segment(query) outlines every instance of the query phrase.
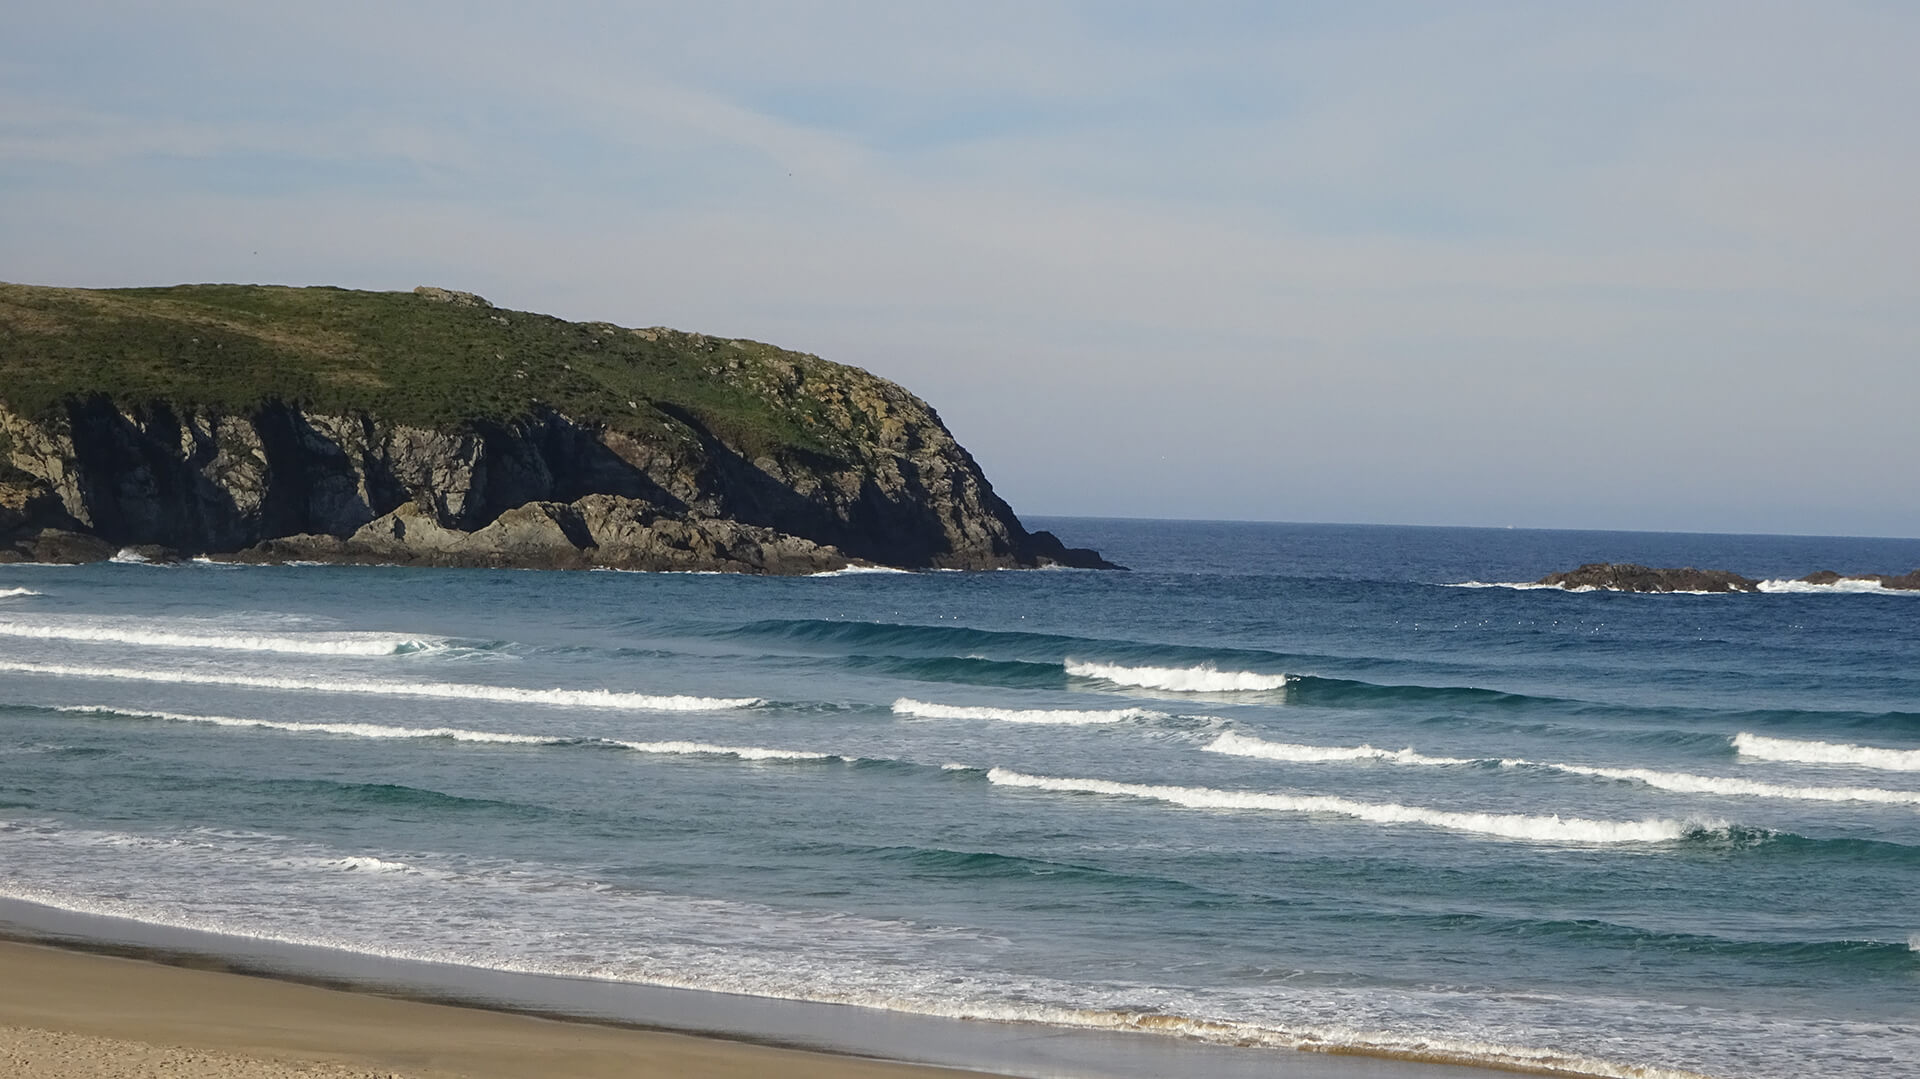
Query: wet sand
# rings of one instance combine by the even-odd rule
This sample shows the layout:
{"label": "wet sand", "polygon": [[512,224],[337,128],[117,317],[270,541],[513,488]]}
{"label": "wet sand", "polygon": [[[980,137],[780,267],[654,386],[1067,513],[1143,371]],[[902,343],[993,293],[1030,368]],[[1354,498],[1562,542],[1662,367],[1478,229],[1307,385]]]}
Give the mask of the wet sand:
{"label": "wet sand", "polygon": [[668,1076],[714,1079],[779,1076],[801,1079],[960,1079],[973,1073],[683,1035],[571,1022],[348,992],[240,974],[0,941],[0,1073],[12,1079],[104,1079],[216,1077],[220,1079],[513,1079],[534,1075],[569,1079]]}

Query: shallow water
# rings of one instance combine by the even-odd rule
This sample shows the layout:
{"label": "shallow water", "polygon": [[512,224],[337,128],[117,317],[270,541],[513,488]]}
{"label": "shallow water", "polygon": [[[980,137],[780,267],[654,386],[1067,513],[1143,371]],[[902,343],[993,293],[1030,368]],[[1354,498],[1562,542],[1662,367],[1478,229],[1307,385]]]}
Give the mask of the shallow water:
{"label": "shallow water", "polygon": [[1920,541],[1067,520],[1037,522],[1134,568],[1134,573],[844,574],[805,579],[300,567],[0,567],[0,895],[145,922],[442,962],[954,1015],[1121,1028],[1272,1047],[1333,1047],[1614,1074],[1636,1067],[1732,1076],[1885,1076],[1920,1056],[1920,596],[1848,592],[1643,596],[1503,588],[1593,559],[1698,565],[1781,579],[1820,569],[1900,572],[1920,564]]}

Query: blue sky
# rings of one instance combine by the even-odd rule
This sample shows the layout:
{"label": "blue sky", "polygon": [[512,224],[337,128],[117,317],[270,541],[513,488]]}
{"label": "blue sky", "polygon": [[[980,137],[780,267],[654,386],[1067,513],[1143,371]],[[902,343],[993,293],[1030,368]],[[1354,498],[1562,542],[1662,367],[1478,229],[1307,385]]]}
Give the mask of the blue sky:
{"label": "blue sky", "polygon": [[98,286],[208,281],[472,288],[504,306],[767,340],[872,369],[930,399],[1022,513],[1918,535],[1920,352],[1919,8],[1903,4],[556,4],[26,3],[14,4],[0,46],[0,280]]}

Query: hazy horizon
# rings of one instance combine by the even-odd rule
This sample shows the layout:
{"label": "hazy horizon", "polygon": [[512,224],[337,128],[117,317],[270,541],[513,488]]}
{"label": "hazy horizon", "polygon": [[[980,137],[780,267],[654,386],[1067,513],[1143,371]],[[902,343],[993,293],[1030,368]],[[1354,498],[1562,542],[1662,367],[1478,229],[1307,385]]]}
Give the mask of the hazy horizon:
{"label": "hazy horizon", "polygon": [[1920,277],[1919,130],[1905,114],[1920,94],[1920,10],[1888,5],[1625,4],[1594,10],[1524,4],[1024,5],[573,5],[551,12],[437,3],[284,10],[213,0],[154,10],[137,4],[21,5],[0,53],[0,280],[92,287],[231,281],[396,290],[426,284],[472,290],[505,307],[768,341],[892,377],[931,403],[1022,515],[1889,537],[1920,537],[1920,500],[1901,495],[1920,450]]}

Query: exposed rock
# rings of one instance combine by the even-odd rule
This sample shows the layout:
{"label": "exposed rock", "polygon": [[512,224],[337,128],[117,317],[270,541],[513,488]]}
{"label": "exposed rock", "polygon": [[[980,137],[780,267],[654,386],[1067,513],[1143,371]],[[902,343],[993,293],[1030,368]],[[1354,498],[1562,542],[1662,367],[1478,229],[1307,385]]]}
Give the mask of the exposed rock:
{"label": "exposed rock", "polygon": [[431,301],[450,303],[462,306],[486,308],[490,309],[494,306],[479,295],[469,292],[422,285],[412,290],[415,294]]}
{"label": "exposed rock", "polygon": [[1906,574],[1898,575],[1876,574],[1875,573],[1843,575],[1831,570],[1818,571],[1798,579],[1804,583],[1819,585],[1832,585],[1842,582],[1860,582],[1875,583],[1890,590],[1920,590],[1920,568]]}
{"label": "exposed rock", "polygon": [[1549,574],[1535,583],[1569,589],[1591,588],[1604,590],[1651,593],[1692,592],[1756,592],[1760,588],[1757,580],[1723,570],[1702,570],[1691,567],[1677,568],[1654,568],[1636,564],[1590,563],[1572,571]]}
{"label": "exposed rock", "polygon": [[[155,405],[127,411],[97,399],[73,402],[54,420],[35,424],[0,407],[0,431],[7,433],[20,482],[0,488],[0,538],[49,527],[96,535],[107,558],[120,547],[147,544],[195,554],[233,555],[247,561],[307,561],[570,568],[705,569],[766,573],[821,572],[858,562],[916,568],[1113,567],[1091,550],[1067,548],[1047,532],[1027,533],[936,418],[910,421],[904,401],[866,403],[887,418],[865,463],[746,460],[704,428],[691,444],[651,444],[550,413],[455,432],[385,424],[372,415],[312,415],[280,403],[241,416]],[[66,546],[67,556],[97,549]]]}

